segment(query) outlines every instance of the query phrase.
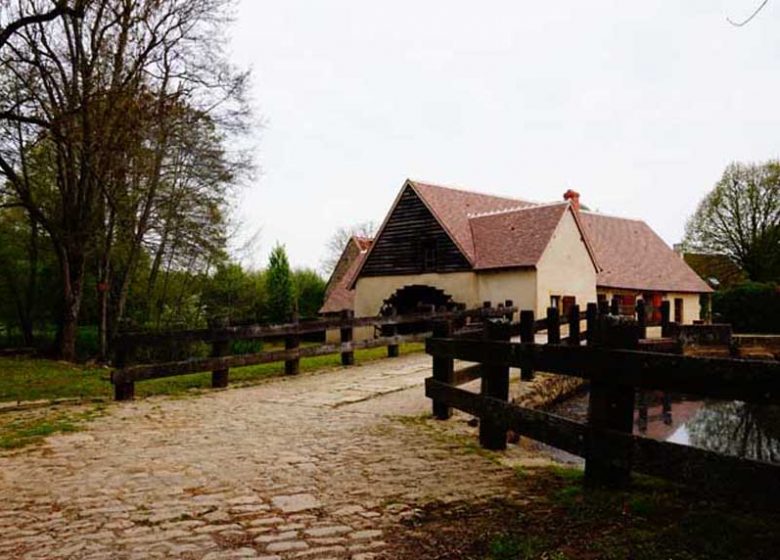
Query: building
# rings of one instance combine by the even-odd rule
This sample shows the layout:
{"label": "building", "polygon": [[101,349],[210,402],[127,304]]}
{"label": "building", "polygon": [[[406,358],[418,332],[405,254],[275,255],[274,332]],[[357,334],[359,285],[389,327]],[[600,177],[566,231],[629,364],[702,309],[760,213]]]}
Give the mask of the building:
{"label": "building", "polygon": [[371,239],[356,236],[352,236],[347,243],[328,281],[325,291],[325,302],[319,313],[326,315],[340,314],[344,310],[354,310],[354,291],[349,287],[353,278],[372,243]]}
{"label": "building", "polygon": [[684,260],[709,286],[716,290],[726,290],[748,281],[748,276],[740,266],[733,261],[729,256],[722,254],[681,253]]}
{"label": "building", "polygon": [[399,313],[413,312],[422,304],[450,308],[462,305],[472,309],[490,301],[494,305],[509,300],[517,307],[543,315],[551,305],[565,313],[569,306],[620,296],[622,305],[633,307],[639,297],[651,306],[651,317],[665,299],[671,301],[675,320],[689,324],[700,317],[700,296],[713,290],[643,222],[593,213],[580,208],[579,194],[568,190],[561,202],[542,204],[406,180],[372,243],[359,252],[349,246],[343,256],[345,273],[330,279],[336,285],[323,306],[323,313],[351,308],[357,316],[374,316],[391,304]]}

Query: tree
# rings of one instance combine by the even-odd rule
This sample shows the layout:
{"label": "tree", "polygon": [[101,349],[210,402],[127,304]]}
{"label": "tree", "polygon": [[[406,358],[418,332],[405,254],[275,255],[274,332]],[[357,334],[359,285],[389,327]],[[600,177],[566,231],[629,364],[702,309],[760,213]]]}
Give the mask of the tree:
{"label": "tree", "polygon": [[239,264],[227,263],[219,266],[204,288],[201,299],[205,307],[208,322],[212,324],[235,324],[258,321],[256,313],[259,297],[253,277],[245,271]]}
{"label": "tree", "polygon": [[266,277],[267,307],[268,320],[274,323],[283,323],[289,321],[295,306],[295,298],[293,280],[285,248],[282,244],[277,244],[271,252]]}
{"label": "tree", "polygon": [[761,164],[748,164],[734,163],[728,166],[713,190],[701,201],[696,211],[686,224],[685,247],[692,250],[707,253],[719,253],[728,255],[743,268],[752,281],[772,281],[780,278],[780,161],[772,160]]}
{"label": "tree", "polygon": [[351,226],[338,228],[327,242],[325,250],[325,256],[322,261],[321,268],[325,276],[330,276],[335,268],[342,254],[350,239],[355,236],[366,238],[372,238],[376,230],[376,224],[370,221],[354,224]]}
{"label": "tree", "polygon": [[[225,156],[230,134],[243,131],[248,113],[243,100],[247,74],[236,72],[225,60],[223,25],[232,0],[77,0],[70,9],[66,1],[19,0],[3,3],[3,15],[11,21],[0,33],[0,170],[6,179],[3,196],[12,204],[22,206],[45,233],[59,260],[62,301],[59,323],[60,355],[67,360],[75,358],[75,336],[90,269],[96,263],[103,340],[110,322],[117,323],[123,314],[129,286],[143,252],[155,247],[161,228],[159,200],[172,183],[187,184],[188,175],[173,178],[186,135],[210,131],[213,140],[208,146]],[[26,155],[32,151],[38,152],[37,171],[48,180],[30,180],[32,168]],[[197,212],[217,217],[220,209],[209,203]],[[211,187],[200,181],[198,190]]]}
{"label": "tree", "polygon": [[297,296],[298,308],[301,317],[308,318],[317,316],[324,301],[326,282],[315,270],[309,269],[299,269],[294,272],[293,276],[295,291]]}

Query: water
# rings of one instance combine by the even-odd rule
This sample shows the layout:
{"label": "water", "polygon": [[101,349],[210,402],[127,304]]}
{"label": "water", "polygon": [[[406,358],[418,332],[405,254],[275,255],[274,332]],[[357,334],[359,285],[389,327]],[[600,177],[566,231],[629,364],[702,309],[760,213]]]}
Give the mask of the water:
{"label": "water", "polygon": [[[634,433],[649,438],[697,447],[734,456],[780,464],[780,407],[752,405],[736,401],[704,401],[677,395],[666,396],[658,392],[648,392],[638,396],[634,422]],[[584,391],[550,407],[546,411],[582,422],[587,420],[588,391]],[[571,461],[571,456],[559,457]]]}

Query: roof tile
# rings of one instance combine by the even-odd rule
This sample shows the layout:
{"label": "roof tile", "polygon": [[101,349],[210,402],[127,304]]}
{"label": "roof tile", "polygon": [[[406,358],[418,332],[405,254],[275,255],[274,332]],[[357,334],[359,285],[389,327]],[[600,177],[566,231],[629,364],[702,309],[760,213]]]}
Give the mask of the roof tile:
{"label": "roof tile", "polygon": [[556,228],[568,207],[569,203],[558,203],[556,204],[522,208],[516,210],[474,217],[470,220],[476,254],[475,269],[484,269],[533,266],[537,264],[554,233]]}
{"label": "roof tile", "polygon": [[613,217],[589,212],[580,212],[580,217],[601,268],[597,282],[598,286],[624,289],[672,292],[692,292],[699,293],[712,291],[690,267],[643,221]]}

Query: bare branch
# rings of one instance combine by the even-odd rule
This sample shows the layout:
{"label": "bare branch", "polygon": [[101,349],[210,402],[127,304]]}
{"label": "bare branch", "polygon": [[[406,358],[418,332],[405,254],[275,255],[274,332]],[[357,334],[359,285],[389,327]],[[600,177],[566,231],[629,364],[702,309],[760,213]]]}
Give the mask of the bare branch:
{"label": "bare branch", "polygon": [[750,16],[744,20],[740,22],[736,22],[731,19],[727,17],[727,21],[732,25],[736,27],[742,27],[746,25],[756,17],[765,7],[768,3],[768,0],[763,0],[762,2]]}
{"label": "bare branch", "polygon": [[56,7],[49,11],[41,14],[35,14],[19,18],[8,25],[0,32],[0,47],[7,43],[14,34],[25,27],[36,24],[48,22],[63,16],[68,15],[79,18],[84,16],[84,11],[82,5],[75,8],[71,8],[64,2],[59,2]]}

